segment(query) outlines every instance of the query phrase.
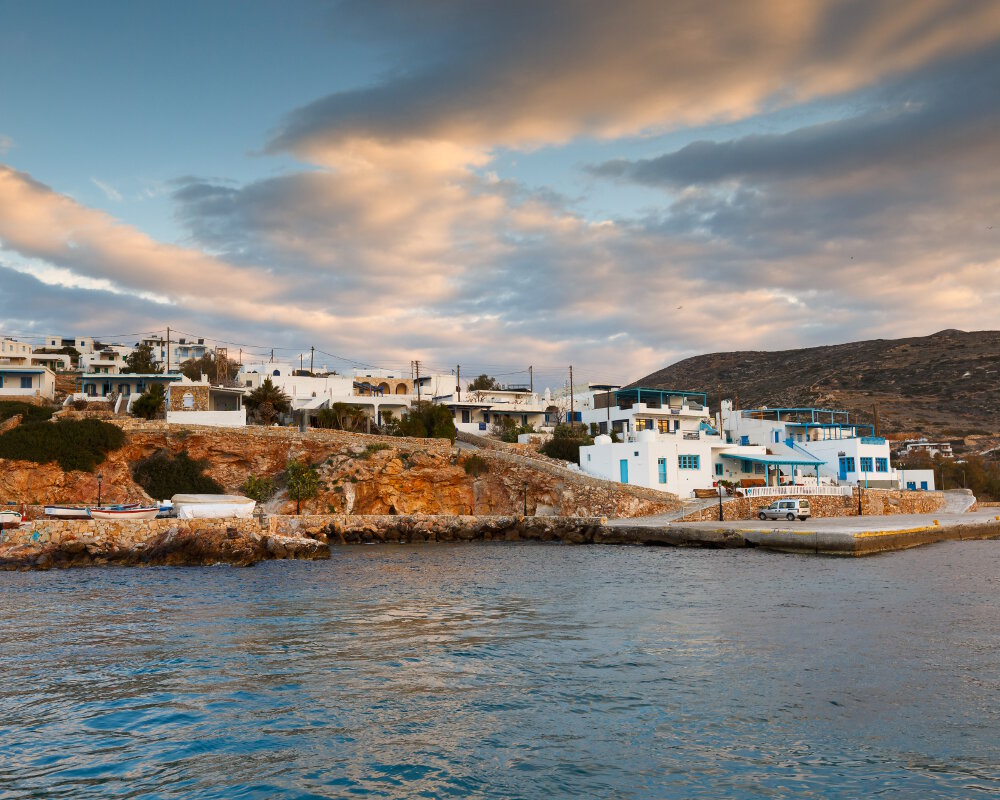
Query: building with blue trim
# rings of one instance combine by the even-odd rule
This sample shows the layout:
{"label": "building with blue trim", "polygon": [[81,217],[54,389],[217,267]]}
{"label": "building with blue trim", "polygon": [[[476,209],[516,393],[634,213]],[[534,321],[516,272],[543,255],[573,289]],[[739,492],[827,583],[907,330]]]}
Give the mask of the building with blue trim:
{"label": "building with blue trim", "polygon": [[[733,410],[731,401],[722,401],[721,423],[726,440],[736,444],[764,445],[771,455],[785,459],[811,459],[818,462],[817,473],[819,477],[833,483],[879,488],[899,488],[900,480],[890,461],[889,445],[885,438],[874,435],[872,426],[851,421],[848,411],[816,408],[764,408]],[[783,476],[790,477],[793,469],[778,467]]]}

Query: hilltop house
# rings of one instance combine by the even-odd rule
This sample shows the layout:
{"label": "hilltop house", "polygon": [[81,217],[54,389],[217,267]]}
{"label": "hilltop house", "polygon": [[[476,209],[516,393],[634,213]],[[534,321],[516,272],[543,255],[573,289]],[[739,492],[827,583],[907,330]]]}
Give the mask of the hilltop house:
{"label": "hilltop house", "polygon": [[68,396],[65,402],[69,404],[76,400],[84,400],[92,402],[106,402],[113,397],[115,401],[114,412],[129,411],[135,398],[144,392],[151,385],[158,383],[163,385],[165,389],[172,383],[181,380],[183,376],[176,373],[155,373],[151,374],[119,373],[112,374],[100,373],[82,373],[77,379],[78,391]]}

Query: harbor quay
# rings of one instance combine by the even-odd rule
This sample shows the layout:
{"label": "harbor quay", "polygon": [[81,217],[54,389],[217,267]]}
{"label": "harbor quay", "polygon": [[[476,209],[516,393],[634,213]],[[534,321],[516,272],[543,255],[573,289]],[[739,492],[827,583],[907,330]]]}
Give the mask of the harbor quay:
{"label": "harbor quay", "polygon": [[112,564],[128,566],[229,564],[244,566],[271,559],[329,559],[330,545],[489,542],[541,542],[575,544],[697,547],[721,549],[748,548],[822,555],[859,556],[905,549],[941,541],[1000,538],[1000,515],[991,510],[962,513],[815,519],[804,522],[771,522],[749,521],[701,522],[669,521],[659,517],[613,520],[597,517],[529,517],[509,515],[272,515],[248,519],[64,521],[40,520],[0,532],[0,569],[39,569]]}

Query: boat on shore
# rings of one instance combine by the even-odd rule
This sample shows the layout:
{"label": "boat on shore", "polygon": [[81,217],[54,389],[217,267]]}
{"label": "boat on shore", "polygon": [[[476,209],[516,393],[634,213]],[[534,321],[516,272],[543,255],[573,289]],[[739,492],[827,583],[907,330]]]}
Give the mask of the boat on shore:
{"label": "boat on shore", "polygon": [[139,520],[154,519],[160,512],[159,506],[143,506],[133,505],[129,507],[92,507],[88,509],[90,518],[97,520]]}
{"label": "boat on shore", "polygon": [[[76,506],[48,505],[44,507],[44,514],[50,518],[64,520],[81,520],[91,518],[89,512],[89,507],[85,506]],[[129,509],[138,507],[139,503],[132,503],[130,504],[116,504],[100,507],[100,509]]]}
{"label": "boat on shore", "polygon": [[0,528],[10,526],[19,525],[23,520],[23,516],[19,511],[7,509],[2,509],[0,512]]}

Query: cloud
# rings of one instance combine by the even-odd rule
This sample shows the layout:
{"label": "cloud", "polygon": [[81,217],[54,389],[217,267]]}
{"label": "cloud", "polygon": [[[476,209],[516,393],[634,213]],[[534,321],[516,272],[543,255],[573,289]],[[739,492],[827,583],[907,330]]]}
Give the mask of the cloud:
{"label": "cloud", "polygon": [[[1000,34],[1000,6],[990,2],[828,2],[824,0],[764,0],[760,2],[660,2],[656,0],[625,0],[615,4],[569,0],[533,4],[443,2],[433,8],[401,1],[375,6],[340,5],[330,26],[346,37],[387,42],[402,58],[383,80],[371,86],[329,95],[292,112],[276,132],[269,149],[288,150],[322,161],[325,149],[352,141],[442,141],[476,147],[528,147],[566,141],[582,135],[608,138],[746,118],[764,110],[857,90],[939,59],[987,44]],[[420,51],[403,42],[420,42]]]}
{"label": "cloud", "polygon": [[113,187],[103,182],[96,178],[91,177],[91,182],[100,189],[109,200],[116,202],[120,202],[122,199],[122,195]]}

